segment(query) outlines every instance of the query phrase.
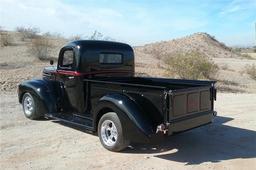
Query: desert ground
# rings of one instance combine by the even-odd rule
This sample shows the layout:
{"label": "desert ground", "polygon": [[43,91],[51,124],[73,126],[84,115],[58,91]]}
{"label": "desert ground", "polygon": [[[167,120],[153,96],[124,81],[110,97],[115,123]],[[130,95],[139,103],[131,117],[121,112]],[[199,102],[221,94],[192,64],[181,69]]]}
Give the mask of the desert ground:
{"label": "desert ground", "polygon": [[[41,61],[29,52],[31,41],[21,41],[19,33],[10,32],[15,37],[13,45],[0,47],[0,165],[1,169],[124,169],[221,169],[251,169],[256,166],[256,81],[244,71],[250,65],[256,64],[256,58],[253,52],[248,53],[251,57],[246,57],[234,52],[228,47],[206,34],[199,33],[178,39],[162,42],[153,43],[138,47],[134,47],[136,58],[136,71],[138,76],[169,77],[165,69],[166,65],[157,54],[163,53],[174,54],[178,51],[186,51],[197,50],[209,57],[219,66],[220,70],[216,76],[218,92],[215,108],[218,114],[213,123],[193,130],[171,136],[161,143],[155,144],[132,144],[125,151],[118,153],[110,152],[102,147],[97,136],[91,135],[83,129],[52,120],[31,121],[25,118],[21,106],[18,102],[16,91],[17,84],[24,80],[35,78],[40,78],[44,67],[49,65],[49,61]],[[59,48],[68,41],[55,38],[51,56],[57,58]]]}
{"label": "desert ground", "polygon": [[212,124],[189,131],[171,136],[161,143],[156,145],[134,144],[121,153],[116,153],[110,152],[102,147],[97,136],[85,133],[83,129],[66,125],[59,122],[49,120],[37,121],[33,121],[26,119],[23,115],[21,105],[18,104],[16,94],[1,94],[1,146],[0,161],[1,169],[104,169],[205,169],[250,169],[256,166],[256,94],[250,94],[219,93],[216,108],[218,115]]}

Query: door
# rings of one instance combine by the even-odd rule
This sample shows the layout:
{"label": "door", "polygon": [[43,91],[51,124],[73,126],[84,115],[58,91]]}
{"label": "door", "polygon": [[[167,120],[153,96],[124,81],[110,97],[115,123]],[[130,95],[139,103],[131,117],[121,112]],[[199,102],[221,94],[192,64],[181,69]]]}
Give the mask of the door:
{"label": "door", "polygon": [[61,50],[59,57],[57,73],[56,79],[60,82],[60,84],[62,91],[62,96],[61,103],[63,110],[63,112],[69,112],[78,114],[82,114],[85,110],[85,94],[83,82],[81,77],[76,74],[75,74],[77,70],[76,58],[76,54],[73,48],[66,48],[65,46],[65,48]]}

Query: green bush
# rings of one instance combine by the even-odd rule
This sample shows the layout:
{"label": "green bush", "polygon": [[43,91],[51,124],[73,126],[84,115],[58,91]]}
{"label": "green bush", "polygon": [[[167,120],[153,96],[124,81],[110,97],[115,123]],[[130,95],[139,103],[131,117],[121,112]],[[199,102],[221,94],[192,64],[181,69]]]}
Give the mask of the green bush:
{"label": "green bush", "polygon": [[176,56],[168,56],[165,58],[168,68],[167,68],[169,73],[178,75],[180,78],[189,79],[208,79],[213,78],[213,76],[217,73],[219,69],[217,65],[212,62],[208,57],[204,56],[197,52],[191,52],[183,54],[181,53],[174,55]]}

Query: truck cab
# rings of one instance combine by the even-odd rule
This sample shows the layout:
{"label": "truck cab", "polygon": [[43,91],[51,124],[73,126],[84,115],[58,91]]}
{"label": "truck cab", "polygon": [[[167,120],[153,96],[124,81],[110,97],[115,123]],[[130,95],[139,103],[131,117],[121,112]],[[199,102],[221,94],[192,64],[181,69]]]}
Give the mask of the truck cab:
{"label": "truck cab", "polygon": [[84,113],[88,111],[88,102],[86,99],[86,93],[90,93],[85,89],[88,83],[84,83],[83,80],[85,78],[108,77],[115,77],[119,76],[124,77],[134,77],[134,56],[133,51],[130,46],[122,43],[117,43],[101,41],[76,41],[67,45],[60,50],[57,67],[48,67],[43,70],[43,80],[51,80],[59,82],[63,90],[62,95],[63,95],[62,100],[64,106],[63,110],[68,111],[80,113]]}
{"label": "truck cab", "polygon": [[210,123],[216,114],[214,110],[214,101],[216,98],[216,90],[214,86],[214,81],[185,80],[173,79],[134,77],[134,53],[132,47],[127,44],[107,41],[81,40],[71,42],[60,49],[57,66],[49,66],[44,69],[42,79],[25,81],[18,85],[18,91],[19,101],[22,105],[25,116],[30,119],[38,119],[43,118],[56,119],[73,124],[84,127],[89,131],[98,135],[103,146],[107,149],[113,151],[119,151],[127,147],[130,142],[147,142],[159,137],[169,135]]}

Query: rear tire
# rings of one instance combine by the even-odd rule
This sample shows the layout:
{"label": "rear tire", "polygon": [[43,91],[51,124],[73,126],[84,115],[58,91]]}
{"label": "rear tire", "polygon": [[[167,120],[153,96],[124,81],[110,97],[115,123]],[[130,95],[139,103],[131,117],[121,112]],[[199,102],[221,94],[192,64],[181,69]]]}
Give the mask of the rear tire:
{"label": "rear tire", "polygon": [[101,118],[98,125],[98,134],[100,141],[104,148],[108,149],[108,150],[117,152],[122,150],[126,148],[129,144],[131,142],[125,138],[124,133],[121,122],[119,118],[115,112],[109,112],[105,114],[101,117]]}
{"label": "rear tire", "polygon": [[28,92],[27,92],[23,95],[22,102],[22,103],[24,114],[26,117],[32,120],[36,120],[41,119],[43,118],[45,113],[46,113],[41,101],[36,97],[30,93]]}

